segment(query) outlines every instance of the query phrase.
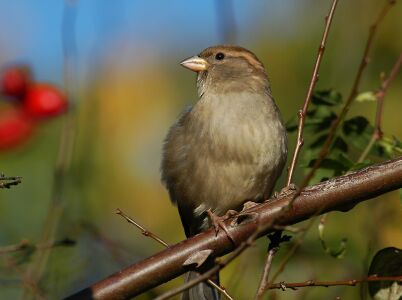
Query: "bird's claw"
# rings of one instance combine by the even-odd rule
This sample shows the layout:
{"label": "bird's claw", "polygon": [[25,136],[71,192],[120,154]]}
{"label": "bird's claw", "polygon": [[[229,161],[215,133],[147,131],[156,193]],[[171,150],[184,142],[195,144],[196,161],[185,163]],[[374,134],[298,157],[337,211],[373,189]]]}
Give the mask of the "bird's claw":
{"label": "bird's claw", "polygon": [[225,223],[224,222],[235,215],[237,212],[233,210],[229,210],[225,215],[220,217],[216,215],[210,210],[207,211],[207,212],[213,226],[214,227],[216,236],[217,236],[219,232],[219,228],[221,228],[226,234],[229,239],[235,244],[235,243],[234,239],[232,235],[229,231]]}
{"label": "bird's claw", "polygon": [[273,196],[275,199],[289,196],[290,195],[299,190],[299,189],[295,184],[291,183],[283,188],[281,190],[278,194],[278,192],[274,192]]}
{"label": "bird's claw", "polygon": [[248,201],[243,204],[243,208],[241,212],[245,211],[254,207],[258,205],[259,205],[259,203],[251,201]]}

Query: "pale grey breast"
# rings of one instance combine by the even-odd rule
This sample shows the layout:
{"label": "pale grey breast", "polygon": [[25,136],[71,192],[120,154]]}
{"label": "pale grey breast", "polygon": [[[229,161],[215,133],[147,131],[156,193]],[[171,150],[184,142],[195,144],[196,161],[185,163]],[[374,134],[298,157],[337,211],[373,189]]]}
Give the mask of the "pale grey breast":
{"label": "pale grey breast", "polygon": [[223,215],[228,209],[239,209],[246,200],[260,201],[265,197],[269,196],[286,160],[287,150],[286,143],[286,132],[281,120],[279,112],[275,104],[268,94],[263,95],[254,93],[237,93],[234,99],[232,94],[216,95],[212,96],[207,93],[197,102],[191,110],[186,111],[171,129],[166,139],[162,164],[162,178],[168,188],[172,201],[178,205],[183,224],[194,228],[192,232],[207,228],[207,221],[205,217],[205,211],[209,209],[218,215]]}

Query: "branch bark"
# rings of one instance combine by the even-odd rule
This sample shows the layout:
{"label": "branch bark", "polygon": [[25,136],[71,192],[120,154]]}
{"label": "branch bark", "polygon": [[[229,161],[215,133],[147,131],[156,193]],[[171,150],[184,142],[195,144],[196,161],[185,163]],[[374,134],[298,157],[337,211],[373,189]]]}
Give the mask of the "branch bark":
{"label": "branch bark", "polygon": [[292,194],[265,202],[247,211],[259,216],[251,220],[246,218],[243,222],[233,227],[229,224],[234,220],[227,220],[227,226],[234,239],[235,244],[229,240],[226,234],[221,231],[215,237],[215,231],[211,229],[170,247],[142,261],[136,263],[65,299],[128,299],[170,280],[192,269],[183,265],[189,256],[199,251],[208,249],[213,250],[211,257],[218,257],[226,254],[234,250],[265,224],[270,224],[273,220],[277,220],[267,231],[261,232],[261,236],[273,231],[275,225],[291,225],[329,211],[346,211],[351,209],[358,203],[402,187],[402,157],[379,164],[305,188],[293,202],[292,206],[288,207],[289,202],[294,198]]}

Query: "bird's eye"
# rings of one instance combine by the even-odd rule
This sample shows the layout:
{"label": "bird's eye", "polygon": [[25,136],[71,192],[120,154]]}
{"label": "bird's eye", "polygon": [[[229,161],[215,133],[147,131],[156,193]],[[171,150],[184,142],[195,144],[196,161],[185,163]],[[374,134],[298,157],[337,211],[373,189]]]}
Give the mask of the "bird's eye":
{"label": "bird's eye", "polygon": [[215,59],[218,60],[223,60],[225,56],[223,53],[220,52],[216,54]]}

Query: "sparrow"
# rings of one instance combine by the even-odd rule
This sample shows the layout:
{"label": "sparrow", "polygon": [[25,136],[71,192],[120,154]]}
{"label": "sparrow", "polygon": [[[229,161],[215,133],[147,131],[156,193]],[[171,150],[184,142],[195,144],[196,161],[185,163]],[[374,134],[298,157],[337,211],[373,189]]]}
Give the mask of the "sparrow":
{"label": "sparrow", "polygon": [[[287,159],[287,136],[280,112],[273,99],[269,80],[263,65],[253,52],[239,46],[229,45],[219,45],[205,49],[199,54],[181,62],[182,66],[197,73],[197,81],[198,101],[192,106],[184,110],[170,129],[164,142],[161,169],[162,180],[168,191],[172,202],[177,205],[186,236],[190,237],[210,228],[208,213],[221,218],[229,210],[240,210],[246,201],[260,202],[268,199]],[[187,291],[183,298],[195,300],[220,298],[214,288],[206,283],[202,283]],[[190,272],[186,280],[193,279],[196,273]]]}

